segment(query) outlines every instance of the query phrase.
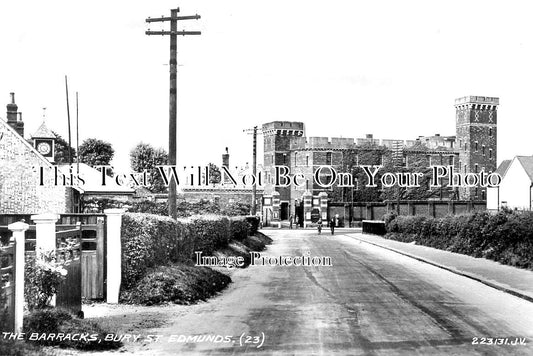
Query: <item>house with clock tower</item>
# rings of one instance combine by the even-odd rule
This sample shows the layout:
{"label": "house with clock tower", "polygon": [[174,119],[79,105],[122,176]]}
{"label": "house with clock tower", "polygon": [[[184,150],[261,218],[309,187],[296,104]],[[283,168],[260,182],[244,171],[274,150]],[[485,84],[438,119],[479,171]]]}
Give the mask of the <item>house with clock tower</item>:
{"label": "house with clock tower", "polygon": [[75,206],[75,193],[72,188],[54,184],[52,174],[41,184],[40,170],[50,172],[54,171],[55,136],[43,123],[32,136],[33,141],[28,142],[24,137],[24,123],[15,101],[15,95],[11,92],[11,99],[7,107],[6,119],[0,118],[0,214],[25,214],[54,213],[67,213],[74,212]]}
{"label": "house with clock tower", "polygon": [[55,149],[55,144],[56,136],[52,131],[48,129],[44,120],[43,122],[36,132],[32,136],[33,143],[34,147],[42,156],[46,158],[49,162],[54,163]]}

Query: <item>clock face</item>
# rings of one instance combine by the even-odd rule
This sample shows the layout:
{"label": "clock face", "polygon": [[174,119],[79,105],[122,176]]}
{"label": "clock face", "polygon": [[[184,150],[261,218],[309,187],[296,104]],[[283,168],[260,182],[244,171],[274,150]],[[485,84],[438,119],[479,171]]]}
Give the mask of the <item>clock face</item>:
{"label": "clock face", "polygon": [[50,144],[45,142],[42,142],[38,144],[37,147],[38,152],[44,155],[46,155],[50,153],[51,152],[51,148]]}

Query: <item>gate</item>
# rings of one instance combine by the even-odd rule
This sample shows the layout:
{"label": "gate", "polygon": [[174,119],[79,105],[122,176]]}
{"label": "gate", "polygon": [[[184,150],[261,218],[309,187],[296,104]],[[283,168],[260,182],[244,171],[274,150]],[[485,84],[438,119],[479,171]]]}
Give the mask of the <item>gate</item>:
{"label": "gate", "polygon": [[5,324],[4,331],[14,332],[15,322],[15,268],[16,264],[14,242],[12,242],[7,245],[0,244],[0,306],[2,307],[0,311],[0,320]]}
{"label": "gate", "polygon": [[104,214],[61,214],[58,222],[57,229],[74,229],[77,223],[81,223],[81,269],[82,297],[86,299],[103,299],[105,296],[105,285],[106,271],[105,250],[106,228],[106,218]]}
{"label": "gate", "polygon": [[[72,230],[76,228],[78,221],[81,225],[81,283],[82,297],[86,299],[103,299],[107,296],[105,294],[106,268],[106,214],[60,214],[60,217],[56,224],[56,231]],[[7,229],[7,225],[21,220],[31,224],[31,214],[0,214],[0,239],[3,244],[7,244],[11,235],[10,231]],[[36,229],[35,225],[31,225],[26,232],[26,254],[30,255],[34,254],[36,241]]]}
{"label": "gate", "polygon": [[67,271],[66,279],[60,285],[56,294],[56,306],[70,311],[75,314],[81,314],[82,296],[81,255],[81,223],[78,223],[74,229],[58,231],[56,233],[56,249],[57,261],[64,263]]}

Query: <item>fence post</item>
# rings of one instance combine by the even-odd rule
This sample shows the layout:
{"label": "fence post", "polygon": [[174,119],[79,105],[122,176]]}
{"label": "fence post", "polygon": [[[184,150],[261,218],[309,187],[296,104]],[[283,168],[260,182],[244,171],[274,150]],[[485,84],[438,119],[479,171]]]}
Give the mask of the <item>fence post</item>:
{"label": "fence post", "polygon": [[23,322],[24,291],[25,251],[25,232],[30,228],[28,224],[21,222],[18,222],[8,225],[8,229],[13,233],[12,239],[15,241],[15,253],[14,264],[15,276],[14,274],[15,285],[14,298],[15,302],[14,311],[14,332],[18,333],[22,332]]}
{"label": "fence post", "polygon": [[56,223],[59,218],[59,215],[50,213],[44,213],[46,214],[32,215],[31,220],[35,221],[36,227],[36,255],[41,252],[46,252],[56,250]]}
{"label": "fence post", "polygon": [[[34,220],[36,227],[36,237],[35,256],[37,259],[40,253],[45,253],[51,251],[55,251],[57,243],[56,240],[56,223],[59,218],[59,214],[49,213],[45,213],[43,214],[33,215],[30,217],[33,222]],[[56,296],[54,295],[50,302],[51,307],[56,305]]]}
{"label": "fence post", "polygon": [[107,303],[111,303],[115,304],[118,303],[121,280],[121,230],[122,216],[125,211],[124,209],[107,209],[103,211],[107,217],[107,281],[106,290],[107,294],[106,299]]}

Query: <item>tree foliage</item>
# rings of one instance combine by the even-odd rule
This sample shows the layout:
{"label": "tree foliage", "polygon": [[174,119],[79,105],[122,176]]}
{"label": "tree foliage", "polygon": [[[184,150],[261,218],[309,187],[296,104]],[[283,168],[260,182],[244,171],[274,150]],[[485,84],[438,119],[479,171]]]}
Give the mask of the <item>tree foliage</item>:
{"label": "tree foliage", "polygon": [[209,183],[213,184],[217,184],[221,182],[221,173],[219,167],[212,163],[209,163],[208,167],[210,179],[209,178]]}
{"label": "tree foliage", "polygon": [[76,150],[68,145],[68,144],[64,138],[56,132],[52,131],[56,137],[55,144],[55,148],[54,161],[59,164],[64,163],[69,164],[69,151],[74,163],[76,156]]}
{"label": "tree foliage", "polygon": [[167,192],[167,188],[156,166],[167,165],[168,163],[168,153],[162,148],[155,148],[149,144],[140,142],[130,152],[130,165],[133,171],[137,172],[148,171],[149,180],[148,184],[151,185],[147,188],[152,192],[157,193]]}
{"label": "tree foliage", "polygon": [[80,162],[84,163],[91,166],[109,165],[113,157],[115,152],[110,143],[99,139],[90,138],[83,141],[79,148],[79,158]]}

